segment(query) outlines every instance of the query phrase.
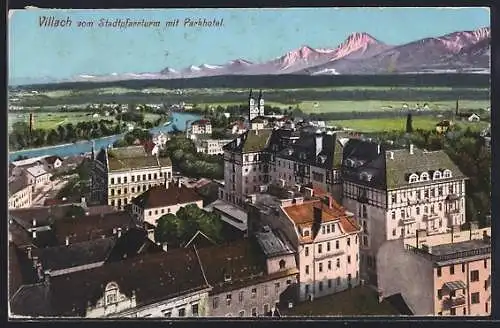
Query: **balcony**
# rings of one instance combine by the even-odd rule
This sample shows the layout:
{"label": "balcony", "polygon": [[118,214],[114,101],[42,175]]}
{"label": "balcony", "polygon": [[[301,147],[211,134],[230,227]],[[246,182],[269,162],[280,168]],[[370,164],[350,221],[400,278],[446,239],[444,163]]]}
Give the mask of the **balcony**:
{"label": "balcony", "polygon": [[450,297],[452,296],[446,297],[443,301],[443,308],[445,309],[449,309],[458,307],[463,306],[466,304],[466,300],[464,295],[462,295],[455,297]]}

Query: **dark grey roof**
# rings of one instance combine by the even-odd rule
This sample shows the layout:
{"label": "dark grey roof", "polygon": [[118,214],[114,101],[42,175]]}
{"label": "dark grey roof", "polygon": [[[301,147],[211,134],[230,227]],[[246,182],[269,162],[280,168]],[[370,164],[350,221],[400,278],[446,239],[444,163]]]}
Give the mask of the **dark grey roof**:
{"label": "dark grey roof", "polygon": [[44,270],[60,270],[105,261],[114,246],[116,242],[116,237],[98,239],[72,244],[61,246],[35,249],[32,251],[34,256],[38,256]]}
{"label": "dark grey roof", "polygon": [[491,248],[491,244],[487,243],[482,239],[478,239],[474,240],[470,240],[461,242],[445,244],[438,245],[432,246],[430,252],[432,255],[439,256],[451,255],[456,253],[484,249]]}
{"label": "dark grey roof", "polygon": [[271,257],[287,254],[293,254],[293,250],[291,246],[284,240],[276,235],[272,230],[265,228],[266,230],[256,233],[256,238],[258,243],[266,256]]}
{"label": "dark grey roof", "polygon": [[327,169],[340,168],[343,154],[342,155],[343,146],[339,141],[336,134],[331,132],[321,132],[319,133],[315,131],[312,133],[303,131],[297,141],[279,152],[278,157],[287,159]]}
{"label": "dark grey roof", "polygon": [[112,249],[107,257],[106,262],[110,263],[111,262],[119,261],[124,259],[131,258],[140,254],[150,253],[154,253],[163,252],[163,249],[150,240],[148,238],[146,230],[136,228],[132,228],[127,231],[119,238],[117,240]]}
{"label": "dark grey roof", "polygon": [[25,285],[20,288],[10,302],[10,306],[11,314],[16,315],[20,315],[32,317],[47,316],[53,315],[51,306],[49,285],[42,282],[32,285]]}
{"label": "dark grey roof", "polygon": [[[350,139],[347,143],[344,148],[342,168],[342,176],[344,180],[350,181],[380,189],[395,189],[407,186],[409,185],[409,176],[414,173],[420,174],[424,172],[428,172],[432,178],[433,172],[437,170],[443,171],[448,168],[452,173],[452,177],[442,181],[466,178],[456,165],[443,150],[435,151],[426,151],[414,147],[411,155],[409,149],[387,150],[385,145],[380,145],[374,142],[357,139]],[[420,186],[418,182],[411,185]]]}
{"label": "dark grey roof", "polygon": [[19,178],[12,179],[8,184],[9,196],[11,196],[28,186],[25,179],[22,177],[17,177]]}
{"label": "dark grey roof", "polygon": [[463,281],[459,280],[457,281],[445,282],[444,285],[448,290],[453,291],[457,290],[464,289],[466,288],[466,284]]}

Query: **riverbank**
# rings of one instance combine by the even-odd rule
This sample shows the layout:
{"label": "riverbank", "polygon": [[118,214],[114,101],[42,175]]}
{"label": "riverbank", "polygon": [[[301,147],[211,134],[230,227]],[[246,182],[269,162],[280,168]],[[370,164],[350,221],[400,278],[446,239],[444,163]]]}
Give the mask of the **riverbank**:
{"label": "riverbank", "polygon": [[[49,155],[54,155],[63,157],[79,155],[83,153],[88,153],[92,151],[92,143],[94,143],[97,151],[102,148],[106,148],[123,137],[125,133],[102,137],[90,140],[84,140],[74,143],[68,143],[51,146],[45,146],[38,148],[34,148],[19,150],[13,152],[9,152],[9,162],[16,160],[19,156],[23,156],[27,158],[37,157]],[[182,131],[185,129],[186,124],[200,118],[200,115],[189,113],[173,113],[170,121],[178,124],[160,125],[148,130],[152,133],[156,133],[163,132],[168,133],[174,131],[174,125],[178,129]]]}

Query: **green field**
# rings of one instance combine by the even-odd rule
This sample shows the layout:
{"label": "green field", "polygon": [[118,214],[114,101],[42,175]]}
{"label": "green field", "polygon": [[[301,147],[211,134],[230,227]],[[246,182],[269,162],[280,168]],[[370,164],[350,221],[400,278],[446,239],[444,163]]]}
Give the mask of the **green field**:
{"label": "green field", "polygon": [[[406,128],[406,117],[399,117],[395,118],[364,119],[329,121],[328,124],[329,125],[352,129],[356,131],[363,132],[400,131],[404,131]],[[433,116],[413,116],[412,121],[413,130],[414,129],[434,130],[437,123],[441,121],[441,119]],[[463,128],[469,127],[475,131],[481,130],[487,127],[489,123],[487,122],[476,122],[459,121],[454,123],[454,124]]]}
{"label": "green field", "polygon": [[[48,130],[57,128],[57,126],[71,123],[75,125],[83,121],[93,121],[97,122],[103,119],[115,121],[114,116],[100,116],[96,118],[93,118],[91,113],[85,112],[43,112],[35,114],[35,129],[44,129]],[[9,131],[13,123],[20,121],[29,122],[29,114],[25,113],[21,114],[17,114],[9,113],[8,118]],[[158,119],[161,115],[146,113],[145,116],[145,121],[149,121],[152,122]]]}

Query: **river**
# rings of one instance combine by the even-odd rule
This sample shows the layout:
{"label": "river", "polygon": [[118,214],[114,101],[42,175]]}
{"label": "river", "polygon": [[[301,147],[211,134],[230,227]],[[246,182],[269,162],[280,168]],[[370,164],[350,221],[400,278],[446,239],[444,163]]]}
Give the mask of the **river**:
{"label": "river", "polygon": [[[92,148],[92,140],[87,140],[74,143],[37,148],[17,151],[13,152],[9,152],[9,163],[21,156],[25,156],[29,158],[50,155],[56,155],[62,157],[80,155],[78,154],[91,152]],[[189,113],[181,113],[173,112],[169,120],[173,123],[166,126],[158,126],[149,130],[153,134],[161,132],[172,132],[175,126],[179,131],[184,131],[187,123],[199,119],[200,115]],[[125,133],[121,134],[94,139],[96,151],[107,147],[123,137]]]}

